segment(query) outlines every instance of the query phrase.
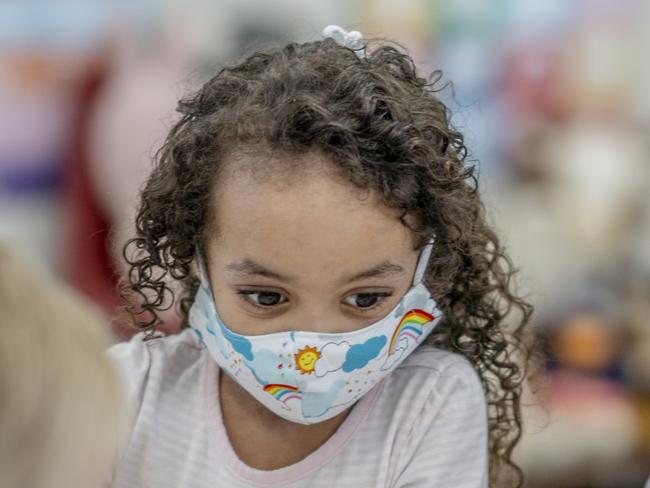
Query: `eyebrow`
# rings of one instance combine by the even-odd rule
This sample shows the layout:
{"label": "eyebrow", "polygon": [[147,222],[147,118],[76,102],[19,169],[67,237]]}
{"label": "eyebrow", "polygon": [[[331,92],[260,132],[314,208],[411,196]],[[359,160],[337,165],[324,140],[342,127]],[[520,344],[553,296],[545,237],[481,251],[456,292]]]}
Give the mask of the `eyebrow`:
{"label": "eyebrow", "polygon": [[256,275],[271,278],[290,283],[295,281],[295,277],[286,275],[273,271],[250,259],[245,259],[241,261],[231,263],[226,266],[226,270],[243,276]]}
{"label": "eyebrow", "polygon": [[386,260],[379,264],[367,270],[346,279],[344,283],[350,283],[352,282],[375,277],[381,277],[389,275],[403,274],[405,270],[402,266],[392,263]]}
{"label": "eyebrow", "polygon": [[[296,282],[296,277],[287,275],[271,270],[252,260],[246,259],[241,261],[231,263],[226,266],[226,270],[244,276],[260,276],[275,279],[289,283]],[[343,283],[351,283],[359,280],[390,275],[403,274],[405,270],[402,266],[390,262],[386,260],[379,264],[367,270],[352,276],[345,279]]]}

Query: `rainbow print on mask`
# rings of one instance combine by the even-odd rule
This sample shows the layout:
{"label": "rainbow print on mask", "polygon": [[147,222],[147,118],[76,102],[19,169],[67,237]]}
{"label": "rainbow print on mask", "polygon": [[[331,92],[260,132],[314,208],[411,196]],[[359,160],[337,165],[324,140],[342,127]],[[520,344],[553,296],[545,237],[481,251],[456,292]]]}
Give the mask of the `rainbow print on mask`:
{"label": "rainbow print on mask", "polygon": [[420,309],[413,309],[406,313],[396,328],[390,341],[388,350],[390,355],[394,353],[395,347],[403,337],[409,337],[415,341],[416,341],[422,333],[422,326],[430,321],[434,320],[434,316]]}
{"label": "rainbow print on mask", "polygon": [[276,399],[286,404],[287,401],[293,398],[301,399],[302,395],[297,387],[289,386],[291,385],[275,384],[268,384],[263,387],[263,390],[270,394]]}

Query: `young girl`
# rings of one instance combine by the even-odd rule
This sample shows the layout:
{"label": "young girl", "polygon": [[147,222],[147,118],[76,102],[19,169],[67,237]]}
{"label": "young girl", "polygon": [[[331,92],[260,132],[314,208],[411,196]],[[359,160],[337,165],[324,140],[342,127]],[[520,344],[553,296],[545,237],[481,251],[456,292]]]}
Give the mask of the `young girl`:
{"label": "young girl", "polygon": [[[256,53],[237,64],[222,69],[196,93],[178,103],[182,118],[172,127],[142,194],[136,223],[138,235],[124,249],[131,268],[123,290],[140,296],[141,306],[130,309],[143,332],[110,352],[127,377],[132,426],[114,473],[113,487],[482,487],[506,478],[508,487],[521,484],[521,474],[509,457],[521,431],[519,399],[527,354],[521,331],[530,316],[530,306],[511,291],[512,268],[496,235],[486,223],[473,168],[464,166],[465,150],[462,135],[450,127],[447,108],[436,98],[433,84],[418,76],[410,57],[387,43],[364,44],[359,35],[332,28],[325,39]],[[173,336],[157,337],[158,313],[173,305],[178,290],[184,330]]]}

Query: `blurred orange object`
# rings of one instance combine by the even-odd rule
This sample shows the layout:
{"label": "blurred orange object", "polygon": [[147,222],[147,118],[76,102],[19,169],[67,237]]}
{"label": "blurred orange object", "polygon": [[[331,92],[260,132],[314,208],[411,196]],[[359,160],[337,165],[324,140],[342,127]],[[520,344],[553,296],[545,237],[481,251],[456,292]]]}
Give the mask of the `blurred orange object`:
{"label": "blurred orange object", "polygon": [[619,351],[619,341],[611,326],[604,318],[592,313],[581,313],[571,317],[554,333],[551,341],[556,358],[563,365],[586,371],[601,372],[609,368],[616,359]]}

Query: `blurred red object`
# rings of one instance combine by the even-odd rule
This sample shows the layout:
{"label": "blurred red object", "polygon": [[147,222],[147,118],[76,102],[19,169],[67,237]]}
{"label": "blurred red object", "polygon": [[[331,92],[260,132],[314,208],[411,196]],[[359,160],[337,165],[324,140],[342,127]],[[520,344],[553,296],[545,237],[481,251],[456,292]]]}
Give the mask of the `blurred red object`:
{"label": "blurred red object", "polygon": [[[101,210],[93,193],[88,167],[88,127],[94,104],[108,73],[108,65],[101,58],[88,62],[88,68],[78,91],[78,100],[73,119],[72,136],[69,146],[68,159],[64,175],[63,189],[68,219],[68,231],[67,244],[65,248],[68,278],[72,285],[103,309],[109,317],[114,318],[117,307],[122,303],[116,289],[117,281],[108,247],[111,224],[108,218]],[[133,329],[114,320],[110,320],[113,330],[120,338],[127,338],[135,333]]]}
{"label": "blurred red object", "polygon": [[[69,282],[101,307],[110,318],[112,331],[120,338],[126,340],[139,331],[130,325],[128,317],[119,311],[119,307],[124,305],[117,288],[119,270],[110,247],[114,223],[109,215],[104,211],[93,184],[90,143],[92,120],[101,93],[109,78],[111,65],[104,58],[97,58],[88,64],[88,68],[78,92],[78,102],[74,116],[68,161],[64,177],[64,190],[69,227],[66,255]],[[162,313],[161,318],[166,322],[157,328],[165,334],[174,333],[179,327],[178,316],[171,313]]]}

